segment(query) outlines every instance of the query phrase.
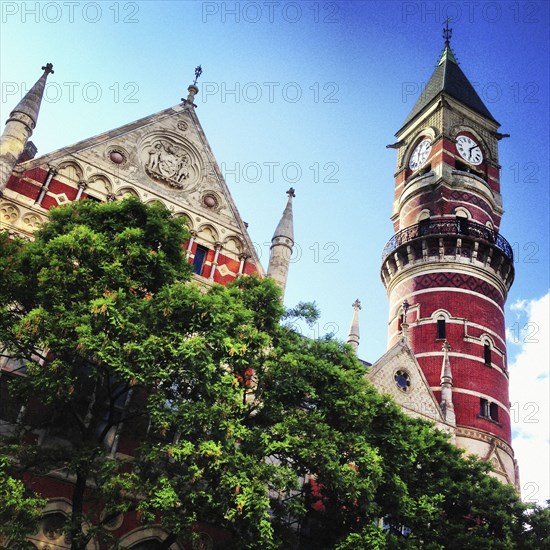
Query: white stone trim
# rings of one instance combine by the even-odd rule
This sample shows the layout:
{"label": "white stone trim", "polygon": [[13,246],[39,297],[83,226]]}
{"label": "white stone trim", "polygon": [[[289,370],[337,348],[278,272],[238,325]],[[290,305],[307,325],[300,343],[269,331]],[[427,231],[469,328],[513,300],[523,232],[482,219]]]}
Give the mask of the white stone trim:
{"label": "white stone trim", "polygon": [[[459,352],[449,352],[449,357],[455,357],[459,359],[466,359],[481,363],[485,368],[491,368],[502,374],[507,380],[508,377],[504,370],[498,367],[491,365],[486,365],[483,358],[466,354]],[[419,358],[422,357],[439,357],[443,358],[443,352],[422,352],[420,353],[415,353],[415,357]],[[496,351],[493,347],[492,349]]]}
{"label": "white stone trim", "polygon": [[[495,301],[488,297],[476,292],[464,289],[457,288],[453,287],[436,287],[432,288],[424,289],[412,292],[400,297],[401,304],[405,299],[419,295],[432,292],[453,292],[462,293],[481,298],[491,303],[504,315],[504,311]],[[391,309],[397,306],[392,301],[390,304],[390,309]]]}
{"label": "white stone trim", "polygon": [[[412,264],[402,267],[398,267],[387,288],[388,295],[391,295],[400,284],[409,280],[415,277],[431,273],[460,273],[480,279],[495,287],[500,292],[504,299],[506,298],[508,291],[502,278],[476,259],[474,264],[470,258],[449,259],[441,260],[438,258],[430,257],[425,260],[417,260]],[[437,290],[447,288],[452,287],[438,287]],[[471,294],[478,294],[470,291]]]}
{"label": "white stone trim", "polygon": [[[453,393],[460,393],[470,395],[477,397],[486,399],[488,401],[495,403],[505,410],[510,416],[510,408],[492,396],[471,390],[461,388],[453,387]],[[433,391],[440,391],[440,386],[434,386],[429,388]],[[478,429],[473,427],[470,429]]]}

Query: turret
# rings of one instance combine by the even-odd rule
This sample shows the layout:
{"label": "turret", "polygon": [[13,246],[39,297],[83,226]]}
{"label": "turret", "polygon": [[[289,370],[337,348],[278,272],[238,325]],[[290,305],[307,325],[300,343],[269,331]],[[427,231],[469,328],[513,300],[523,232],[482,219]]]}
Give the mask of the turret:
{"label": "turret", "polygon": [[361,309],[361,302],[357,299],[352,305],[354,312],[351,324],[347,341],[353,348],[357,355],[360,337],[359,328],[359,316],[358,314]]}
{"label": "turret", "polygon": [[0,196],[2,195],[13,169],[19,160],[31,135],[37,123],[41,103],[48,75],[54,72],[52,63],[47,63],[42,69],[44,73],[11,112],[0,140]]}
{"label": "turret", "polygon": [[267,275],[273,278],[282,290],[284,295],[290,260],[292,254],[294,243],[292,200],[295,196],[295,192],[293,188],[287,190],[288,200],[280,221],[272,237],[270,252],[271,251]]}

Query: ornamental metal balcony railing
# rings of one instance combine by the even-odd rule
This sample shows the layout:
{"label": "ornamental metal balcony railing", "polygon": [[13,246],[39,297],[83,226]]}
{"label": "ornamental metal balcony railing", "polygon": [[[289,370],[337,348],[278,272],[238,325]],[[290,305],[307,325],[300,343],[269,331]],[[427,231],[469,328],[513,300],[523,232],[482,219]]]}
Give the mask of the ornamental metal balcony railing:
{"label": "ornamental metal balcony railing", "polygon": [[501,250],[506,257],[513,263],[513,251],[511,246],[507,240],[497,232],[490,228],[481,224],[462,218],[456,218],[445,220],[427,220],[406,228],[400,231],[393,236],[384,247],[382,257],[384,259],[390,254],[402,245],[414,240],[422,237],[456,235],[483,241],[492,245]]}

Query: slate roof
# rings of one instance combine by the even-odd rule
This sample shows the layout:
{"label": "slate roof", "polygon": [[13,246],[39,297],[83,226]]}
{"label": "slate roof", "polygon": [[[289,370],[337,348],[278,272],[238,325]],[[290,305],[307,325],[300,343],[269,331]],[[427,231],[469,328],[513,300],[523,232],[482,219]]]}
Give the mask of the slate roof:
{"label": "slate roof", "polygon": [[405,126],[410,122],[430,104],[432,100],[442,93],[444,93],[457,100],[474,111],[498,124],[485,105],[459,66],[448,43],[441,56],[437,66],[429,81],[407,118],[403,126]]}

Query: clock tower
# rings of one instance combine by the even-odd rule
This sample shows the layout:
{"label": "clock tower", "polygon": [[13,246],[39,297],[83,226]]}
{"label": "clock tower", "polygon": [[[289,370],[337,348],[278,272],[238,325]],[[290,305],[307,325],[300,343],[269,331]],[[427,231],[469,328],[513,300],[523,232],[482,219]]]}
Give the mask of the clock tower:
{"label": "clock tower", "polygon": [[395,233],[384,249],[381,276],[389,297],[389,348],[403,339],[407,342],[448,422],[453,426],[456,444],[492,463],[498,478],[511,484],[518,484],[517,469],[511,444],[510,409],[505,335],[504,306],[514,275],[512,247],[498,231],[503,212],[499,176],[498,141],[506,136],[498,132],[499,125],[482,101],[460,67],[450,46],[451,30],[447,26],[444,32],[445,45],[437,66],[426,87],[396,136],[397,163],[392,219]]}

